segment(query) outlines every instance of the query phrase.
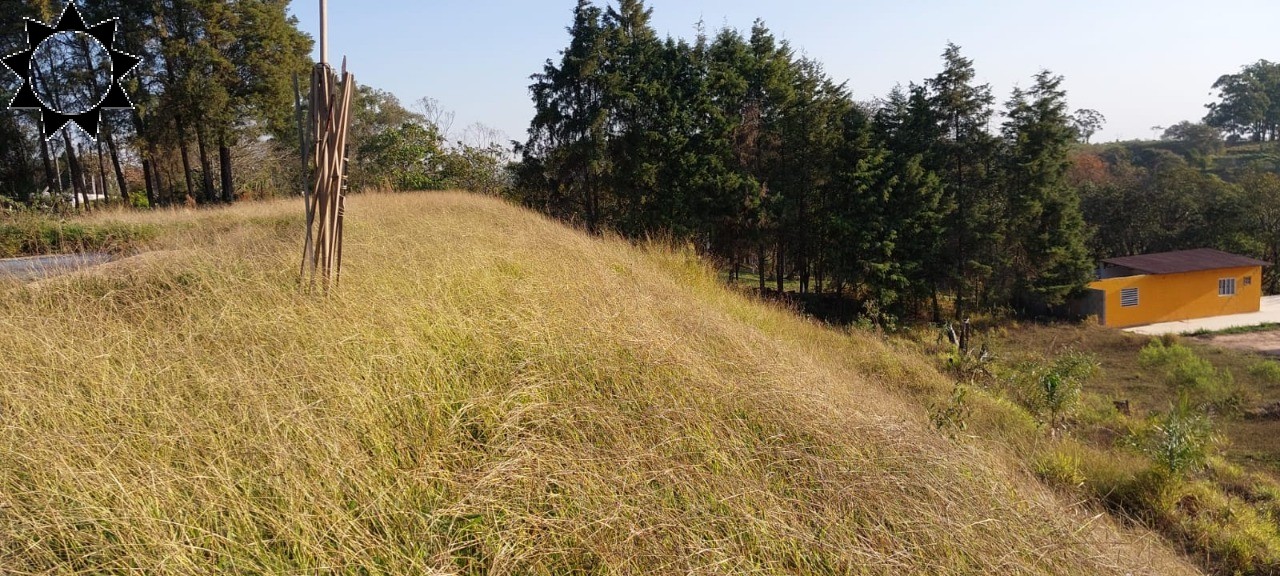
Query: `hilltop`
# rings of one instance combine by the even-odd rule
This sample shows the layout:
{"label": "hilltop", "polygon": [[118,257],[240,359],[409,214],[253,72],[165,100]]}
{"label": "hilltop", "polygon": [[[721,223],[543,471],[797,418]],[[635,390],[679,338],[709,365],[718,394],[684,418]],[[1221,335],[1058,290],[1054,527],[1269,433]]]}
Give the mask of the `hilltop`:
{"label": "hilltop", "polygon": [[691,250],[594,237],[494,199],[457,193],[354,196],[350,200],[342,286],[325,301],[297,288],[302,221],[299,201],[244,204],[221,210],[96,216],[158,230],[146,247],[169,255],[29,285],[0,283],[0,564],[17,572],[190,572],[527,573],[1192,574],[1197,572],[1156,537],[1123,528],[1045,488],[998,446],[949,439],[932,427],[919,397],[952,386],[914,346],[889,342],[872,333],[835,330],[728,289]]}

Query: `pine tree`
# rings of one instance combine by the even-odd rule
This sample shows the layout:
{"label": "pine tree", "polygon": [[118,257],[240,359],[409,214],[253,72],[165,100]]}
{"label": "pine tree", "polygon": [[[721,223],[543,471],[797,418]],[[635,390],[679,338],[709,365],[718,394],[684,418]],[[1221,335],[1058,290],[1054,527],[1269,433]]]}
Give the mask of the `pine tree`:
{"label": "pine tree", "polygon": [[945,69],[927,83],[931,94],[930,100],[943,134],[930,156],[931,166],[942,178],[946,203],[955,207],[945,220],[945,233],[948,240],[952,273],[950,280],[955,294],[955,315],[964,318],[970,304],[985,289],[997,257],[1002,226],[992,169],[995,163],[995,139],[986,129],[992,115],[993,96],[988,85],[974,85],[975,75],[972,61],[961,56],[959,47],[949,43],[943,55]]}
{"label": "pine tree", "polygon": [[1008,210],[1004,271],[1012,303],[1019,309],[1025,310],[1062,304],[1088,282],[1091,270],[1086,231],[1076,190],[1067,184],[1066,176],[1070,163],[1068,156],[1075,137],[1071,124],[1061,78],[1043,70],[1035,76],[1034,86],[1029,90],[1016,89],[1007,105],[1003,134],[1005,148],[1004,177]]}
{"label": "pine tree", "polygon": [[558,65],[548,59],[542,73],[534,74],[531,89],[535,105],[535,114],[530,127],[528,141],[521,149],[526,165],[535,169],[522,171],[523,184],[537,191],[538,198],[525,199],[546,206],[553,214],[584,221],[589,231],[600,232],[604,219],[604,211],[608,209],[606,194],[611,167],[607,149],[609,113],[604,98],[606,89],[604,70],[604,30],[601,22],[602,12],[588,0],[578,0],[570,32],[570,45],[563,51]]}

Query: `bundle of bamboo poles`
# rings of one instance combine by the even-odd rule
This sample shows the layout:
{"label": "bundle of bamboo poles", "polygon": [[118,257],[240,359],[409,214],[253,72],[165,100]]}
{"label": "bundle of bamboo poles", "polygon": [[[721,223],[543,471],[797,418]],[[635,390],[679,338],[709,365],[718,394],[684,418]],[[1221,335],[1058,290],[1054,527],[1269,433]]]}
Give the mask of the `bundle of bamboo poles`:
{"label": "bundle of bamboo poles", "polygon": [[302,282],[314,289],[318,283],[326,291],[337,284],[340,277],[342,250],[343,222],[345,209],[346,143],[351,101],[354,93],[355,79],[347,70],[344,58],[340,83],[329,64],[317,64],[313,70],[309,100],[308,130],[304,131],[303,151],[307,151],[307,171],[309,175],[304,191],[307,228],[301,274]]}

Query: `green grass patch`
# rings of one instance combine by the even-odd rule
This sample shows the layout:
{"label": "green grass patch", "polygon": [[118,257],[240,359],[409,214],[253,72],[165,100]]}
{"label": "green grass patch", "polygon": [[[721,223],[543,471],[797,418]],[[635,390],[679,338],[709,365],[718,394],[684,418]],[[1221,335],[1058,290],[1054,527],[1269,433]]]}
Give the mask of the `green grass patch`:
{"label": "green grass patch", "polygon": [[1025,366],[1044,366],[1067,351],[1081,351],[1098,360],[1101,370],[1083,383],[1079,411],[1050,444],[1021,452],[1032,471],[1048,485],[1077,494],[1124,517],[1138,520],[1190,551],[1213,574],[1267,575],[1280,573],[1280,422],[1247,417],[1242,409],[1280,402],[1280,364],[1248,352],[1216,347],[1197,340],[1175,336],[1146,337],[1086,324],[1008,324],[993,334],[993,356],[999,359],[995,372],[1025,370]]}
{"label": "green grass patch", "polygon": [[1217,330],[1202,329],[1186,333],[1186,335],[1192,337],[1223,335],[1245,334],[1280,330],[1280,323],[1264,323],[1259,325],[1233,327]]}
{"label": "green grass patch", "polygon": [[0,220],[0,258],[55,254],[90,252],[122,253],[137,249],[144,243],[158,236],[159,228],[153,225],[106,221],[100,222],[68,221],[32,216],[19,216]]}

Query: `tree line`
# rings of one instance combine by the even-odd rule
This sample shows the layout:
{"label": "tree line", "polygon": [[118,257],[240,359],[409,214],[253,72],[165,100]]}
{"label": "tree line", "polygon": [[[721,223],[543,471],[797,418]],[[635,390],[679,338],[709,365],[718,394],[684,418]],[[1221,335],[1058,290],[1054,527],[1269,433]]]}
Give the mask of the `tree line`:
{"label": "tree line", "polygon": [[[0,112],[0,199],[29,207],[54,204],[70,195],[87,207],[92,192],[107,194],[110,200],[140,206],[199,205],[299,193],[303,183],[299,135],[297,94],[307,94],[313,42],[288,13],[288,0],[100,0],[78,6],[88,25],[119,17],[115,48],[143,58],[141,64],[121,82],[135,109],[106,111],[97,141],[69,125],[50,140],[41,139],[40,114],[35,111]],[[496,193],[507,184],[508,145],[497,132],[479,124],[467,127],[459,140],[449,141],[448,113],[428,98],[420,102],[420,110],[408,111],[392,94],[362,84],[354,104],[348,154],[352,189],[433,189],[463,187]],[[35,67],[37,92],[64,106],[96,102],[111,61],[88,35],[64,31],[41,43]],[[0,0],[0,12],[9,16],[0,37],[0,55],[26,49],[21,16],[53,24],[65,5],[55,0]],[[0,100],[8,102],[23,79],[0,69]]]}
{"label": "tree line", "polygon": [[[119,16],[115,47],[142,58],[141,64],[121,82],[135,109],[104,112],[98,143],[68,126],[55,141],[40,138],[39,113],[7,114],[0,118],[0,143],[18,157],[6,166],[24,177],[10,181],[8,196],[29,203],[38,192],[68,189],[87,200],[86,187],[93,181],[105,191],[112,183],[120,200],[156,205],[231,202],[236,195],[231,149],[239,143],[268,137],[283,146],[297,146],[292,76],[308,74],[312,41],[297,29],[296,20],[287,15],[288,0],[245,0],[231,3],[212,0],[101,0],[78,7],[88,25]],[[57,63],[36,61],[36,93],[89,91],[99,88],[101,75],[111,60],[94,54],[92,40],[82,33],[64,32],[45,42],[62,42],[46,52]],[[52,23],[62,14],[63,2],[3,0],[0,11]],[[26,37],[17,30],[5,30],[5,53],[25,47]],[[8,98],[21,80],[6,74],[0,89]],[[99,171],[105,173],[108,156],[114,177],[91,178],[95,153]],[[140,181],[142,198],[129,199],[130,181]],[[127,176],[126,167],[139,168],[141,178]],[[54,168],[64,160],[68,172]]]}
{"label": "tree line", "polygon": [[869,103],[854,100],[847,85],[831,79],[817,60],[799,55],[758,20],[747,34],[728,28],[692,39],[659,38],[650,24],[651,10],[640,0],[620,0],[601,9],[589,0],[579,0],[573,11],[569,45],[531,79],[535,111],[527,141],[518,146],[517,195],[522,202],[595,231],[611,229],[633,238],[659,232],[695,241],[736,275],[753,272],[759,288],[782,292],[787,278],[798,280],[798,292],[855,296],[871,313],[882,316],[927,312],[939,319],[947,308],[959,317],[978,307],[1007,306],[1030,311],[1063,304],[1091,278],[1092,265],[1078,195],[1068,180],[1072,148],[1081,136],[1080,123],[1101,118],[1069,112],[1061,77],[1044,70],[1003,101],[1003,121],[995,126],[996,100],[989,86],[976,83],[973,64],[955,44],[946,46],[940,73]]}

